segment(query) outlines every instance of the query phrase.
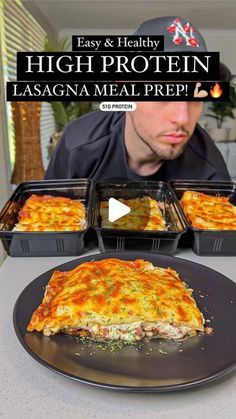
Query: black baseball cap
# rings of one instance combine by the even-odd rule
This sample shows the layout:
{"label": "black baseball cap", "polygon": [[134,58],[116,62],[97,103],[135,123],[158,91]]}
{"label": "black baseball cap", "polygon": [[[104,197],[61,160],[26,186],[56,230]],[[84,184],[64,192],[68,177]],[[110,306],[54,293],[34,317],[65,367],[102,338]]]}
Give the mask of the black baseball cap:
{"label": "black baseball cap", "polygon": [[[135,32],[134,35],[164,35],[164,52],[181,52],[192,51],[207,52],[207,47],[204,39],[201,33],[188,21],[181,17],[175,16],[166,16],[153,19],[143,22]],[[229,69],[224,63],[220,63],[220,74],[219,81],[230,81],[232,77],[231,71]]]}

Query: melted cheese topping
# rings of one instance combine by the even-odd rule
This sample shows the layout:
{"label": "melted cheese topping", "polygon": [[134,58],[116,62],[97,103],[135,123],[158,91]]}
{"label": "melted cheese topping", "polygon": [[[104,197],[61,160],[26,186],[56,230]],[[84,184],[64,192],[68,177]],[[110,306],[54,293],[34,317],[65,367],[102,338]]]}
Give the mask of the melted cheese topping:
{"label": "melted cheese topping", "polygon": [[155,267],[149,262],[142,260],[128,261],[116,259],[105,259],[100,261],[83,263],[74,269],[66,272],[55,271],[52,276],[47,286],[42,303],[33,314],[27,330],[31,331],[35,330],[49,335],[61,332],[72,334],[84,334],[96,339],[113,339],[138,340],[145,336],[151,337],[155,336],[178,339],[186,335],[195,335],[197,330],[203,331],[203,317],[191,295],[192,290],[187,289],[179,277],[178,273],[170,268],[163,268]]}
{"label": "melted cheese topping", "polygon": [[41,196],[35,195],[31,195],[26,201],[19,214],[18,224],[14,227],[14,231],[78,231],[84,229],[86,225],[85,207],[82,202],[63,197],[56,197],[45,195]]}
{"label": "melted cheese topping", "polygon": [[131,212],[123,217],[111,223],[108,219],[108,201],[102,201],[100,204],[100,213],[102,220],[101,226],[104,228],[120,229],[139,230],[167,230],[166,224],[162,214],[162,212],[157,201],[146,196],[147,197],[132,199],[119,199],[119,201],[131,208]]}
{"label": "melted cheese topping", "polygon": [[227,197],[221,196],[213,196],[198,192],[192,191],[185,191],[181,199],[181,204],[183,208],[185,214],[188,220],[193,227],[201,229],[229,230],[236,230],[236,207],[230,203]]}

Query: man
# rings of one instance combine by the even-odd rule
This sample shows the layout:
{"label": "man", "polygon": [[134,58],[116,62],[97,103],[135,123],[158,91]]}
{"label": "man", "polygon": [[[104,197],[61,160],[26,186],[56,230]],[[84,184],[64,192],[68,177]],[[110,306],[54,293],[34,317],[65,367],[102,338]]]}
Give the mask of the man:
{"label": "man", "polygon": [[[173,179],[231,180],[223,159],[223,158],[212,140],[207,134],[197,123],[203,108],[202,102],[137,102],[136,111],[126,112],[104,112],[100,111],[88,114],[69,124],[65,130],[51,160],[46,173],[46,179],[89,177],[95,180],[121,179],[140,180],[157,180],[168,181]],[[171,16],[145,21],[136,32],[135,35],[164,35],[166,52],[196,51],[208,51],[201,34],[186,20]],[[230,71],[221,63],[221,80],[230,80]]]}

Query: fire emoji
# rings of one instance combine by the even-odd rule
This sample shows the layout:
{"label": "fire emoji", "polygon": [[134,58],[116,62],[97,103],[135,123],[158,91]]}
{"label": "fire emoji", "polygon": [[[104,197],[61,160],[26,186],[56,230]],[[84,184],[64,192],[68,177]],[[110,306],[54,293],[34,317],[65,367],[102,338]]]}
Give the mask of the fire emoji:
{"label": "fire emoji", "polygon": [[219,98],[222,94],[223,92],[219,84],[218,85],[217,81],[212,89],[210,89],[210,93],[213,98]]}

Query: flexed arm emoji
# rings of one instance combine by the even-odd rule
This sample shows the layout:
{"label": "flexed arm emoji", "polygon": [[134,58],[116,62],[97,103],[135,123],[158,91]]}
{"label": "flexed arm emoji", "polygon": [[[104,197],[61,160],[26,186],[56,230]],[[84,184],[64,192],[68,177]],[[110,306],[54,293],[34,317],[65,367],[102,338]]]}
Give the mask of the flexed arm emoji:
{"label": "flexed arm emoji", "polygon": [[199,89],[201,85],[201,83],[199,82],[197,82],[194,90],[194,97],[198,98],[202,98],[208,96],[208,92],[204,90],[200,90],[199,92]]}

